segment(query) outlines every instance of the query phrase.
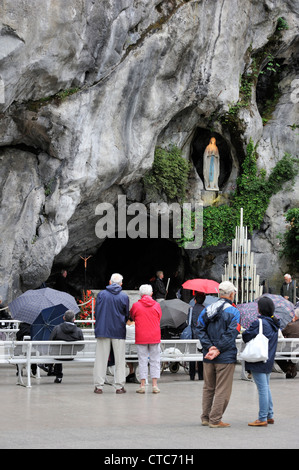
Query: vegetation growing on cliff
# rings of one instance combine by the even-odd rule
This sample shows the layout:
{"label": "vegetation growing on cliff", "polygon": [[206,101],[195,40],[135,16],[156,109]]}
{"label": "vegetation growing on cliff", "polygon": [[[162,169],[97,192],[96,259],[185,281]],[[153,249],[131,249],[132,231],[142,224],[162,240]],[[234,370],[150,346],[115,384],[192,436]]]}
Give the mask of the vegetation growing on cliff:
{"label": "vegetation growing on cliff", "polygon": [[185,196],[190,166],[189,162],[181,157],[181,151],[177,146],[173,145],[168,148],[169,149],[156,148],[153,165],[150,171],[144,176],[143,180],[145,189],[148,194],[155,199],[157,196],[163,199],[165,194],[167,200],[182,202]]}
{"label": "vegetation growing on cliff", "polygon": [[[203,214],[203,246],[216,246],[223,243],[230,243],[235,235],[235,227],[239,225],[240,213],[240,209],[243,208],[243,224],[248,227],[249,234],[255,229],[259,229],[272,196],[281,190],[284,183],[288,182],[292,184],[298,172],[298,160],[286,153],[282,159],[278,162],[266,178],[266,170],[258,170],[256,160],[256,147],[251,139],[247,147],[246,157],[241,168],[241,174],[237,180],[237,186],[235,191],[232,196],[229,204],[217,207],[213,206],[205,207]],[[187,241],[183,236],[179,242],[182,247]]]}
{"label": "vegetation growing on cliff", "polygon": [[285,216],[287,223],[288,221],[287,229],[283,236],[281,236],[281,247],[280,255],[285,257],[289,263],[291,268],[298,272],[299,268],[299,208],[293,208],[288,210]]}

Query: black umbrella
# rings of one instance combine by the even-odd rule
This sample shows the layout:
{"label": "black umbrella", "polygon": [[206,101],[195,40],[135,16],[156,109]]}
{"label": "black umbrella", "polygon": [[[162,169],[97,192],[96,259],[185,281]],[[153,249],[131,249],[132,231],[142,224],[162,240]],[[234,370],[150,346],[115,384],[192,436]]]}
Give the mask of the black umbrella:
{"label": "black umbrella", "polygon": [[166,327],[177,328],[185,322],[188,318],[189,305],[179,299],[172,299],[170,300],[161,300],[160,304],[162,312],[162,316],[160,324],[160,328]]}

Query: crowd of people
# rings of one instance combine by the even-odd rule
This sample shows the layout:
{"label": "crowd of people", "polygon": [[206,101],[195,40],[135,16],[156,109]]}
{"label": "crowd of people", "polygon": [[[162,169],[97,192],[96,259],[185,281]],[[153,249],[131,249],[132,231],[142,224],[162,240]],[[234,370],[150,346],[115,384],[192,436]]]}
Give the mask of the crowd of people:
{"label": "crowd of people", "polygon": [[[160,301],[165,298],[167,293],[163,279],[163,272],[158,270],[154,284],[142,284],[139,289],[140,299],[129,308],[129,296],[122,290],[123,276],[116,272],[110,278],[109,285],[98,293],[95,306],[95,324],[96,354],[93,373],[94,385],[94,394],[103,394],[108,364],[113,362],[114,368],[113,384],[116,394],[124,394],[126,381],[137,382],[139,387],[135,390],[139,394],[145,394],[148,374],[148,364],[152,387],[152,393],[156,394],[160,393],[158,382],[160,375],[160,353],[161,331],[160,324],[162,313]],[[190,363],[190,379],[194,380],[197,371],[200,380],[204,381],[203,386],[201,424],[213,428],[225,428],[231,426],[223,421],[223,416],[230,400],[237,357],[236,339],[241,330],[240,312],[234,302],[236,288],[231,282],[225,281],[219,284],[219,298],[212,304],[204,307],[205,293],[195,292],[190,318],[193,338],[199,339],[203,355],[203,362]],[[261,297],[258,301],[258,310],[259,316],[241,335],[245,344],[256,337],[259,331],[259,318],[262,320],[263,333],[268,339],[268,359],[264,362],[245,362],[245,368],[252,376],[258,390],[259,402],[259,411],[258,418],[247,425],[261,427],[274,423],[273,403],[270,387],[270,375],[273,368],[276,349],[279,336],[299,338],[299,307],[295,308],[294,318],[281,332],[280,320],[274,316],[275,305],[270,297]],[[75,325],[75,315],[71,310],[64,313],[64,322],[53,329],[50,339],[57,340],[77,341],[83,339],[82,330]],[[133,326],[138,359],[140,381],[136,379],[133,364],[130,364],[129,381],[126,376],[126,341],[129,331]],[[280,294],[287,299],[292,299],[294,295],[294,285],[290,276],[286,273]],[[288,378],[294,378],[297,373],[296,364],[289,360],[276,361]],[[55,383],[61,383],[63,375],[61,364],[54,364],[54,370],[47,375],[56,375]],[[65,282],[66,274],[61,272],[61,285]],[[26,334],[21,328],[18,336]],[[61,290],[66,286],[60,285]]]}
{"label": "crowd of people", "polygon": [[[125,346],[127,322],[135,322],[135,339],[139,363],[140,385],[135,392],[145,394],[145,384],[148,374],[148,362],[153,394],[160,392],[157,381],[160,377],[160,363],[159,344],[161,340],[160,320],[162,315],[159,299],[166,297],[161,282],[164,273],[158,272],[157,277],[159,282],[156,291],[158,295],[156,301],[153,297],[154,292],[151,285],[141,285],[139,290],[140,298],[129,311],[129,298],[122,290],[123,277],[119,274],[113,274],[107,287],[97,295],[95,311],[95,336],[97,340],[96,359],[94,369],[94,393],[103,394],[107,363],[111,347],[114,352],[115,367],[114,384],[117,394],[126,393],[125,384]],[[219,286],[219,299],[207,307],[202,306],[206,295],[202,293],[196,293],[192,313],[192,336],[199,339],[203,353],[203,363],[198,370],[199,377],[204,379],[201,422],[203,426],[214,428],[225,428],[231,426],[222,420],[231,396],[235,366],[237,361],[237,350],[235,341],[240,332],[240,314],[234,302],[236,288],[230,281],[224,281]],[[247,425],[257,427],[274,424],[273,404],[270,387],[270,379],[280,328],[280,320],[274,316],[274,302],[269,297],[261,297],[258,302],[258,309],[263,326],[264,334],[268,339],[269,353],[267,362],[245,363],[245,367],[252,375],[259,394],[259,417]],[[286,327],[282,334],[299,337],[299,311],[297,307],[294,321]],[[256,320],[242,334],[245,344],[258,334],[260,321]],[[288,374],[295,374],[289,361],[285,361]],[[189,373],[192,380],[195,375],[195,363]]]}

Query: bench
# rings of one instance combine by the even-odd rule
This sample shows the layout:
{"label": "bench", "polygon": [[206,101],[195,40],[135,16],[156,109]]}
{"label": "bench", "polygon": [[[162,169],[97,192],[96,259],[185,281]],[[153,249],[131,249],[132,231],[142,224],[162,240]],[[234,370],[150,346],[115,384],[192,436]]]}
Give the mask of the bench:
{"label": "bench", "polygon": [[[92,338],[74,342],[58,341],[0,341],[0,363],[13,364],[18,365],[18,384],[25,386],[31,387],[31,364],[42,364],[65,363],[65,361],[71,361],[77,363],[91,363],[95,362],[96,340]],[[181,362],[203,361],[203,356],[198,347],[200,347],[198,340],[171,340],[162,340],[160,345],[161,351],[160,360],[162,363],[169,362]],[[279,338],[275,360],[286,360],[290,359],[294,362],[299,361],[299,338]],[[126,340],[126,355],[125,357],[127,362],[138,362],[138,357],[134,340]],[[239,354],[245,346],[241,338],[237,338],[236,343]],[[27,370],[27,384],[25,385],[21,373],[21,366],[25,366]]]}
{"label": "bench", "polygon": [[20,329],[4,328],[0,328],[0,341],[15,340],[16,340],[16,335],[19,330]]}
{"label": "bench", "polygon": [[[95,361],[96,341],[91,335],[87,335],[89,339],[74,342],[58,341],[0,341],[0,363],[14,364],[18,366],[18,384],[24,386],[31,387],[31,364],[43,364],[64,363],[71,360],[76,363],[92,363]],[[198,361],[202,360],[202,355],[197,348],[198,340],[162,340],[160,345],[161,349],[161,362],[165,362]],[[138,362],[136,343],[132,340],[126,340],[126,362]],[[25,366],[27,371],[27,383],[25,386],[21,373],[22,366]]]}

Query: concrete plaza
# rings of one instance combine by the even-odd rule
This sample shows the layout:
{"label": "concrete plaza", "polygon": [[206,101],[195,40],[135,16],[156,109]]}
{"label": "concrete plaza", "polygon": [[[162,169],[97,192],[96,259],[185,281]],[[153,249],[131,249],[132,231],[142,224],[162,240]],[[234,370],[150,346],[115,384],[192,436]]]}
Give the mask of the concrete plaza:
{"label": "concrete plaza", "polygon": [[152,394],[150,385],[145,395],[136,394],[137,384],[126,384],[127,394],[117,395],[112,386],[105,386],[103,395],[93,394],[92,364],[64,364],[64,378],[61,384],[54,384],[54,377],[47,377],[42,370],[40,379],[32,379],[32,388],[26,388],[16,385],[15,367],[1,364],[0,369],[1,409],[1,449],[103,449],[102,453],[110,455],[110,450],[125,449],[129,451],[140,449],[173,449],[193,450],[204,449],[280,449],[299,448],[299,409],[297,404],[299,377],[287,380],[282,373],[271,373],[271,388],[274,402],[275,424],[264,428],[251,428],[247,423],[257,418],[258,406],[258,395],[254,382],[241,380],[241,368],[238,364],[235,371],[232,396],[223,420],[232,426],[226,429],[213,429],[201,426],[200,421],[203,381],[191,381],[182,368],[174,374],[167,370],[163,373],[159,382],[160,394]]}

